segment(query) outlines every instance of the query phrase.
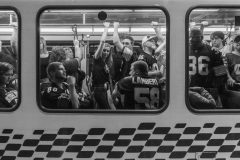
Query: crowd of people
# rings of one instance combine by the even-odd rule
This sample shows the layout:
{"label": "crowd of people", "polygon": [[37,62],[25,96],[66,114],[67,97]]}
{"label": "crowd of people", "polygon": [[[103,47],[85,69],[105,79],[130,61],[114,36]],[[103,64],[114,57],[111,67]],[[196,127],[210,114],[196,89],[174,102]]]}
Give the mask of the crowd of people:
{"label": "crowd of people", "polygon": [[203,31],[197,28],[191,28],[189,36],[189,91],[189,101],[191,106],[196,109],[214,109],[239,108],[240,88],[240,72],[239,68],[240,64],[240,35],[226,36],[223,32],[219,31],[215,31],[211,33],[209,42],[204,40]]}
{"label": "crowd of people", "polygon": [[[82,55],[79,42],[78,40],[74,40],[74,53],[68,48],[59,46],[52,48],[50,52],[46,48],[46,43],[42,37],[40,47],[41,51],[40,56],[40,74],[41,102],[42,106],[48,109],[102,109],[106,110],[131,109],[139,109],[143,110],[152,109],[159,109],[165,104],[165,89],[166,67],[166,43],[165,39],[161,33],[160,25],[156,22],[149,23],[153,28],[156,34],[155,36],[145,36],[142,40],[141,48],[135,47],[135,43],[132,36],[118,33],[119,21],[112,24],[108,22],[103,22],[104,30],[102,34],[97,48],[95,52],[91,57],[93,64],[90,70],[90,76],[91,80],[87,84],[90,91],[85,91],[82,86],[86,77],[85,73],[81,68]],[[113,25],[114,31],[113,36],[109,37],[108,32],[110,25]],[[107,38],[112,40],[107,42]],[[78,57],[73,55],[79,55]]]}
{"label": "crowd of people", "polygon": [[[165,104],[166,83],[165,85],[166,73],[166,41],[161,32],[161,28],[157,22],[153,22],[150,24],[155,31],[155,35],[148,35],[143,37],[141,43],[141,47],[137,47],[133,37],[128,34],[121,34],[118,32],[119,22],[110,23],[104,22],[104,30],[102,34],[97,48],[91,56],[93,64],[91,68],[89,74],[91,80],[86,83],[88,91],[83,89],[83,82],[86,78],[86,74],[81,68],[81,62],[83,58],[81,46],[76,38],[73,42],[74,46],[74,51],[69,47],[59,46],[53,47],[51,50],[47,49],[46,41],[42,36],[40,39],[40,75],[41,103],[43,107],[50,109],[103,109],[107,110],[128,109],[134,110],[157,109],[161,108]],[[215,31],[211,33],[209,42],[204,39],[203,29],[195,28],[191,28],[189,35],[189,81],[188,92],[189,104],[196,109],[212,109],[239,108],[240,88],[240,35],[229,36],[220,31]],[[18,77],[17,30],[16,26],[11,41],[11,47],[1,47],[0,62],[0,104],[1,108],[10,108],[15,106],[18,101]],[[108,30],[112,24],[114,29],[113,36],[109,37]]]}
{"label": "crowd of people", "polygon": [[[103,109],[107,110],[128,109],[134,110],[155,109],[159,109],[164,105],[165,101],[166,86],[165,82],[166,76],[166,41],[161,32],[161,28],[157,22],[153,22],[150,24],[155,31],[155,35],[148,35],[143,37],[141,43],[141,47],[137,47],[133,37],[128,34],[121,34],[118,32],[119,22],[110,23],[104,22],[104,29],[97,48],[91,56],[93,64],[90,70],[90,83],[85,83],[88,87],[89,91],[83,90],[83,82],[86,78],[86,74],[81,68],[81,62],[83,58],[81,46],[76,38],[73,42],[74,46],[74,51],[69,47],[59,46],[53,47],[51,50],[47,49],[46,41],[42,36],[40,39],[40,75],[41,103],[43,107],[50,109]],[[229,36],[220,31],[215,31],[211,33],[209,42],[204,39],[203,29],[195,28],[191,28],[189,35],[189,83],[188,92],[189,104],[196,109],[212,109],[239,108],[240,88],[240,35]],[[18,101],[18,68],[17,39],[17,29],[15,26],[11,40],[10,47],[1,47],[0,62],[0,104],[1,108],[10,108],[15,106]],[[113,36],[109,37],[108,30],[112,24],[114,29]]]}
{"label": "crowd of people", "polygon": [[15,107],[18,103],[18,53],[18,29],[17,24],[13,23],[12,22],[13,32],[13,33],[10,39],[10,45],[6,47],[3,47],[2,42],[1,40],[0,53],[0,108],[8,109],[11,108]]}

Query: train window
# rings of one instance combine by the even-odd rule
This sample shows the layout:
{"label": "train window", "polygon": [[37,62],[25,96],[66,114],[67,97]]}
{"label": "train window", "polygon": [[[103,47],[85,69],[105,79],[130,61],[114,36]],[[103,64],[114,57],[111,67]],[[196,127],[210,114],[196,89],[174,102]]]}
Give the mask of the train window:
{"label": "train window", "polygon": [[188,26],[187,28],[186,49],[188,53],[186,57],[187,59],[187,64],[186,66],[188,71],[186,75],[188,89],[187,90],[187,102],[191,109],[198,111],[210,112],[221,111],[234,111],[240,108],[240,41],[240,8],[234,7],[229,7],[229,8],[221,6],[222,7],[199,7],[192,9],[187,13],[189,14],[186,20]]}
{"label": "train window", "polygon": [[80,8],[67,6],[67,8],[43,8],[38,15],[38,50],[39,55],[38,66],[38,89],[39,93],[38,98],[40,108],[47,112],[133,112],[159,112],[165,110],[168,100],[168,46],[167,42],[168,38],[168,23],[167,12],[162,8],[113,8]]}
{"label": "train window", "polygon": [[19,15],[15,8],[8,7],[6,8],[0,7],[0,35],[1,33],[0,40],[0,111],[12,111],[16,109],[20,102],[20,97],[19,99],[20,91],[20,63],[20,52],[19,54],[20,48],[19,50],[20,45],[18,37],[19,37],[19,30],[20,24],[19,26],[20,20]]}

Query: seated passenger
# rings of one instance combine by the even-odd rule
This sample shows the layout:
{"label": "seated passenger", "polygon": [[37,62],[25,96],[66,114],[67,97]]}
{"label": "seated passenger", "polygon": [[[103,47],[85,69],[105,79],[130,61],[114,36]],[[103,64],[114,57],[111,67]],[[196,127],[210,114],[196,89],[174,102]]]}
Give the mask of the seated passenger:
{"label": "seated passenger", "polygon": [[216,108],[216,103],[214,99],[210,93],[202,87],[190,87],[189,90],[189,101],[191,106],[196,109],[212,109]]}
{"label": "seated passenger", "polygon": [[[82,90],[82,82],[85,78],[85,72],[81,70],[80,69],[81,61],[83,57],[82,58],[82,54],[78,53],[79,56],[80,54],[80,57],[72,58],[72,55],[69,54],[69,52],[66,52],[66,48],[58,46],[59,47],[54,47],[51,52],[51,54],[49,59],[49,63],[54,62],[62,62],[66,70],[67,75],[70,75],[75,77],[76,79],[76,86],[77,92],[81,92]],[[79,43],[76,39],[74,42],[76,52],[80,52]]]}
{"label": "seated passenger", "polygon": [[12,87],[10,87],[10,83],[12,79],[13,74],[13,70],[14,70],[12,65],[6,62],[0,62],[0,108],[9,108],[13,107],[17,104],[18,100],[18,93],[16,89]]}
{"label": "seated passenger", "polygon": [[68,76],[67,77],[65,68],[61,62],[53,62],[48,65],[47,70],[48,77],[50,81],[50,83],[42,83],[41,86],[41,102],[43,106],[49,109],[75,109],[79,108],[79,102],[78,97],[79,99],[75,86],[76,80],[74,76]]}
{"label": "seated passenger", "polygon": [[162,81],[156,78],[150,78],[148,75],[148,66],[146,62],[142,61],[137,61],[132,63],[131,68],[130,74],[131,76],[126,77],[122,79],[117,83],[113,93],[114,100],[116,100],[120,103],[122,108],[120,109],[159,109],[164,103],[162,99],[162,87],[164,84]]}

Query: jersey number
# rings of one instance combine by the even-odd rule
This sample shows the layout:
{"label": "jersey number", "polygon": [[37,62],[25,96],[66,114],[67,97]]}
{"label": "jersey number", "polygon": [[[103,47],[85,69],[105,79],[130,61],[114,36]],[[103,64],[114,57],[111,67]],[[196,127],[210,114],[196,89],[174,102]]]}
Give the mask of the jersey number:
{"label": "jersey number", "polygon": [[201,75],[208,75],[209,72],[208,67],[208,63],[210,60],[208,56],[201,56],[197,58],[198,57],[193,56],[189,56],[189,61],[190,59],[189,66],[189,73],[190,75],[194,75],[198,73]]}
{"label": "jersey number", "polygon": [[240,64],[235,64],[234,69],[234,71],[236,75],[240,75]]}
{"label": "jersey number", "polygon": [[135,100],[137,103],[141,103],[145,104],[145,106],[149,109],[153,109],[158,107],[159,105],[159,89],[157,88],[135,88],[134,91],[134,96]]}

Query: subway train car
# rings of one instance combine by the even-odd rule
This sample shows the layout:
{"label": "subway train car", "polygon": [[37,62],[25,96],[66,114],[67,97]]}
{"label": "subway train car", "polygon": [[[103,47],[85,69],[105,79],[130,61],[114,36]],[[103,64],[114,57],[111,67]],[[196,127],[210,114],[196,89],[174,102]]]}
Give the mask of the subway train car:
{"label": "subway train car", "polygon": [[1,160],[74,160],[79,159],[92,160],[219,160],[240,159],[240,77],[240,3],[235,0],[194,1],[190,0],[122,0],[118,1],[104,0],[10,0],[0,0],[0,154]]}

